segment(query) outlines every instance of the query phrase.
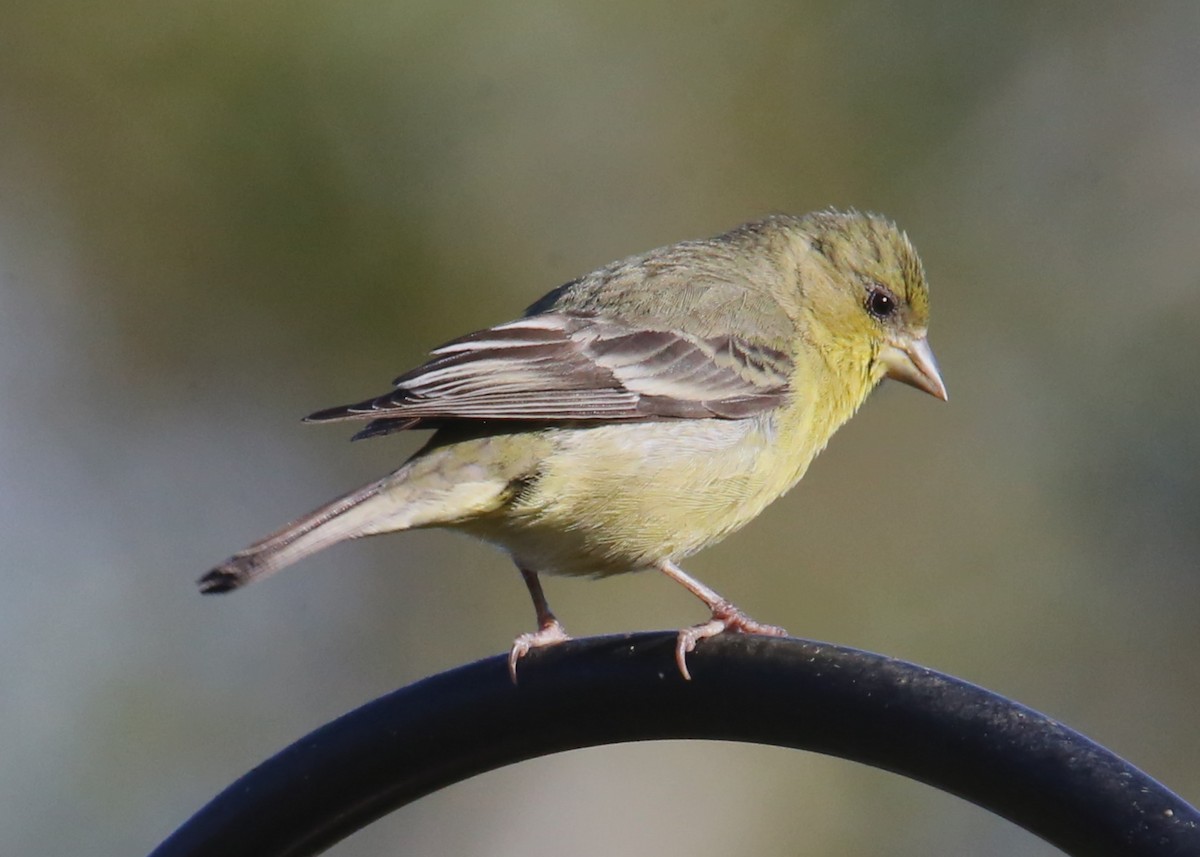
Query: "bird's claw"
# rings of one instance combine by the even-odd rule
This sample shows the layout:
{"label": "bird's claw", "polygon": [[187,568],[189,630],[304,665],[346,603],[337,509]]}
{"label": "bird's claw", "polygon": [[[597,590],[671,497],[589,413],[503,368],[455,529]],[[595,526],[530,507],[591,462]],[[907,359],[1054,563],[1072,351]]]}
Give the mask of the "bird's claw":
{"label": "bird's claw", "polygon": [[770,636],[788,636],[787,631],[781,627],[760,623],[752,619],[731,603],[723,602],[714,607],[710,621],[679,630],[677,639],[676,660],[679,671],[685,680],[690,680],[691,676],[686,663],[686,655],[695,649],[698,642],[726,632]]}
{"label": "bird's claw", "polygon": [[556,619],[542,625],[538,631],[522,634],[515,639],[509,652],[508,665],[511,679],[514,685],[517,683],[517,662],[533,649],[554,645],[572,639],[563,626]]}

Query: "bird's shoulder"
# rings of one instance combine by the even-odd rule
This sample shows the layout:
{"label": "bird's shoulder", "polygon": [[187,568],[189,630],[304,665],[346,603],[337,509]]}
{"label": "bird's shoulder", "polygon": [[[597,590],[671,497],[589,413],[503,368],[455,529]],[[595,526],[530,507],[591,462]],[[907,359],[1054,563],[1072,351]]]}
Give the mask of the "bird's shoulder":
{"label": "bird's shoulder", "polygon": [[557,287],[529,307],[524,315],[561,314],[590,317],[618,323],[632,329],[672,331],[703,338],[726,336],[753,345],[788,351],[795,335],[794,325],[777,298],[784,288],[783,274],[766,254],[750,253],[742,245],[719,238],[684,242],[619,260]]}

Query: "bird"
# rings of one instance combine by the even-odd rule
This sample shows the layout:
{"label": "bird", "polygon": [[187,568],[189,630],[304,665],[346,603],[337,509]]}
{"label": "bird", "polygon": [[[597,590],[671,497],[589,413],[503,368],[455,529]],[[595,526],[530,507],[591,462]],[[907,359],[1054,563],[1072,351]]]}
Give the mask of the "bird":
{"label": "bird", "polygon": [[800,216],[775,213],[713,237],[684,241],[614,262],[552,289],[514,320],[468,334],[432,349],[427,361],[395,379],[391,391],[356,403],[315,411],[306,422],[364,422],[354,440],[431,428],[429,440],[395,471],[326,504],[228,558],[198,580],[203,594],[233,591],[340,541],[434,526],[463,531],[508,552],[533,601],[537,629],[517,636],[509,649],[508,670],[516,683],[518,662],[532,650],[571,639],[544,596],[540,575],[601,576],[656,569],[702,600],[709,619],[678,631],[674,652],[679,673],[690,680],[686,657],[702,641],[722,633],[785,635],[783,628],[758,622],[681,568],[680,561],[740,529],[801,479],[812,461],[883,379],[895,379],[945,401],[948,395],[928,339],[929,291],[923,266],[907,235],[883,215],[826,209]]}

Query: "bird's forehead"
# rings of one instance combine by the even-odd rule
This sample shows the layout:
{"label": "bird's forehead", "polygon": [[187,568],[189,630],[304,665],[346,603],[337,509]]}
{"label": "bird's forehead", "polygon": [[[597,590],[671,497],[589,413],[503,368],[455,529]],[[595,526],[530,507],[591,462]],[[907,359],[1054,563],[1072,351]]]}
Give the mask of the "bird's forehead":
{"label": "bird's forehead", "polygon": [[928,295],[923,266],[914,249],[905,236],[893,228],[888,240],[881,241],[878,245],[878,255],[875,262],[878,267],[876,273],[879,279],[893,289],[901,294],[914,310],[923,311],[927,308]]}
{"label": "bird's forehead", "polygon": [[919,258],[906,236],[889,221],[874,216],[852,216],[834,219],[816,233],[813,243],[815,248],[838,268],[855,273],[865,281],[880,282],[898,293],[916,309],[923,309],[927,301],[924,271]]}

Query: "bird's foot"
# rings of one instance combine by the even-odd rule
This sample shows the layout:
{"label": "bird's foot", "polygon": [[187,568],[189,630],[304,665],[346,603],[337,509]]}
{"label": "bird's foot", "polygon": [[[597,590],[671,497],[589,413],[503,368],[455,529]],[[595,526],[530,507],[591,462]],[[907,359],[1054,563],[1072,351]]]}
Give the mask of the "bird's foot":
{"label": "bird's foot", "polygon": [[510,676],[513,684],[517,684],[517,664],[531,649],[555,645],[570,640],[570,636],[560,622],[556,619],[551,619],[540,627],[538,631],[522,634],[515,639],[510,650],[508,661]]}
{"label": "bird's foot", "polygon": [[767,636],[788,636],[787,631],[781,627],[760,623],[752,619],[729,601],[721,601],[712,607],[712,618],[707,622],[680,630],[677,638],[676,661],[680,672],[685,680],[690,680],[691,676],[686,663],[686,654],[694,650],[699,641],[710,638],[722,633],[757,634]]}

